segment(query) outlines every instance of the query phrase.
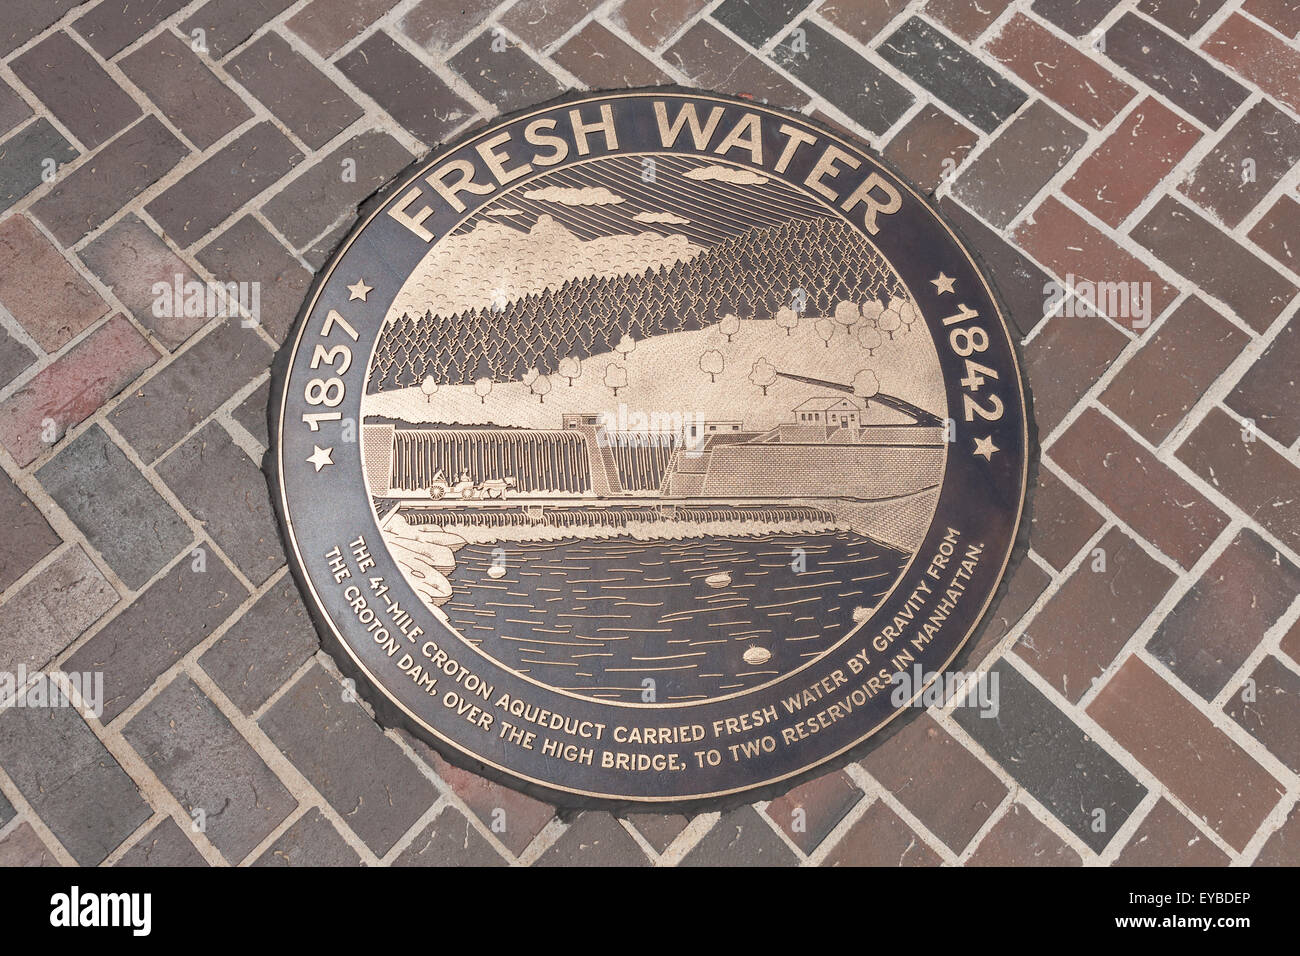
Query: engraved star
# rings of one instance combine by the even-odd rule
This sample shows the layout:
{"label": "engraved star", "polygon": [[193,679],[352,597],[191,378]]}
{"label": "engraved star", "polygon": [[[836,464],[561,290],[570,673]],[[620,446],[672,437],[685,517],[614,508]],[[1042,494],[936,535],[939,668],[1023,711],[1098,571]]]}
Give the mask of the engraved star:
{"label": "engraved star", "polygon": [[349,301],[356,300],[366,301],[366,297],[369,291],[372,291],[373,287],[366,285],[363,279],[359,279],[355,284],[347,287],[350,293]]}
{"label": "engraved star", "polygon": [[936,279],[929,280],[936,288],[938,294],[950,293],[954,293],[954,279],[947,276],[941,271]]}
{"label": "engraved star", "polygon": [[983,438],[977,438],[975,442],[975,450],[972,454],[985,457],[986,461],[991,461],[992,454],[1000,450],[997,446],[994,445],[991,436]]}
{"label": "engraved star", "polygon": [[332,457],[332,447],[322,448],[316,444],[313,455],[308,457],[306,461],[313,464],[317,473],[321,471],[324,466],[333,464]]}

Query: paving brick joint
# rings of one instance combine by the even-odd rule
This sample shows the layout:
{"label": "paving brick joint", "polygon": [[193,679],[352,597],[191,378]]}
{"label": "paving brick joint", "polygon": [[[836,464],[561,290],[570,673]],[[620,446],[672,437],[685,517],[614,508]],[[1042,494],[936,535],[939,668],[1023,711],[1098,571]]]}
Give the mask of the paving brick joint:
{"label": "paving brick joint", "polygon": [[[100,674],[103,712],[14,707],[0,714],[0,865],[1295,865],[1300,862],[1300,132],[1300,5],[1291,0],[1182,4],[1143,0],[880,0],[514,0],[11,0],[0,31],[0,673],[28,672],[46,694]],[[1028,548],[974,653],[1001,686],[999,715],[936,705],[866,755],[770,801],[694,814],[566,812],[449,764],[420,740],[377,723],[321,647],[288,571],[262,475],[269,368],[313,276],[353,221],[358,203],[420,155],[492,117],[573,90],[669,84],[715,89],[801,111],[867,142],[935,201],[982,258],[1010,311],[1036,410],[1042,450]],[[192,310],[162,291],[209,282],[259,284],[259,315]]]}

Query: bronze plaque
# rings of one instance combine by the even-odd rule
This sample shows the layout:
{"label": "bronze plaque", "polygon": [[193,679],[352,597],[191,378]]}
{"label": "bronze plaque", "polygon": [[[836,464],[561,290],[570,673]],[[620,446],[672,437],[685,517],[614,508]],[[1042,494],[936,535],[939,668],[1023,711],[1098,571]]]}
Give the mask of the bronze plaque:
{"label": "bronze plaque", "polygon": [[978,626],[1007,569],[1021,523],[1030,446],[1026,400],[1013,344],[991,288],[962,242],[926,202],[864,147],[803,117],[726,96],[660,89],[573,97],[496,121],[422,163],[374,202],[319,278],[277,366],[272,416],[274,489],[295,573],[320,628],[379,713],[410,725],[453,760],[562,802],[683,803],[782,787],[878,734],[952,661]]}

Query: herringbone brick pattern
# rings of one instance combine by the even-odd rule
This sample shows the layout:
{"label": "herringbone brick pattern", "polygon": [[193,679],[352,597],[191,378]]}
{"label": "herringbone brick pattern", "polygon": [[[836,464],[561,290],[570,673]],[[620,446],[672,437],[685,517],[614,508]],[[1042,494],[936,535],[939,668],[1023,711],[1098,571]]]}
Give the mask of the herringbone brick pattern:
{"label": "herringbone brick pattern", "polygon": [[[985,0],[604,0],[8,0],[0,32],[0,671],[103,671],[111,691],[100,720],[65,709],[0,713],[0,864],[888,864],[1296,864],[1300,838],[1300,105],[1300,4],[1293,0]],[[430,147],[492,116],[569,90],[667,82],[754,96],[848,127],[928,191],[984,257],[1012,312],[1036,405],[1043,451],[1029,551],[977,650],[1000,677],[1002,714],[993,722],[968,709],[933,709],[865,758],[768,803],[699,816],[555,814],[553,808],[447,765],[420,742],[376,724],[322,652],[288,575],[261,473],[269,366],[307,287],[365,196]],[[153,311],[154,285],[177,277],[262,283],[262,325]],[[1149,312],[1081,303],[1082,283],[1140,283]],[[1075,297],[1049,296],[1050,282],[1071,283]]]}

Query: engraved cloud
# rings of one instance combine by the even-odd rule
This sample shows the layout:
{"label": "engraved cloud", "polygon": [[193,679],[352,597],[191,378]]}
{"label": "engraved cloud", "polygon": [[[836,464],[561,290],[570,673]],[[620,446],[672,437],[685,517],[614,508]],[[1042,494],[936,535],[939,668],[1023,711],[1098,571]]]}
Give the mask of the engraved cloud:
{"label": "engraved cloud", "polygon": [[554,202],[572,206],[611,205],[623,202],[624,198],[603,187],[573,187],[550,186],[528,191],[523,194],[525,199],[548,202]]}
{"label": "engraved cloud", "polygon": [[715,180],[738,185],[760,185],[768,182],[768,177],[747,170],[717,165],[709,165],[692,169],[682,174],[686,178],[699,181]]}

